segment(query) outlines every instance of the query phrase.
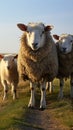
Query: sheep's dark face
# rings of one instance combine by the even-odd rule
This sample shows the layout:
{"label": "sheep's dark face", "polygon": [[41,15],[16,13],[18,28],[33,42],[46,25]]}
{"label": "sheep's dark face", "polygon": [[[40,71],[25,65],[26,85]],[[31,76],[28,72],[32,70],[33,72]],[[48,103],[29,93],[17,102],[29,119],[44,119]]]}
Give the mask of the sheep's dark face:
{"label": "sheep's dark face", "polygon": [[28,26],[22,24],[18,24],[18,26],[22,31],[26,31],[27,41],[28,46],[33,50],[37,50],[42,47],[44,46],[45,42],[45,33],[46,31],[50,31],[51,30],[53,26],[47,26],[45,27],[43,23],[31,23],[29,24],[28,25]]}
{"label": "sheep's dark face", "polygon": [[57,38],[58,42],[58,43],[60,51],[64,53],[65,54],[70,53],[72,51],[73,41],[73,36],[69,34],[62,34],[61,36],[57,36],[58,40]]}

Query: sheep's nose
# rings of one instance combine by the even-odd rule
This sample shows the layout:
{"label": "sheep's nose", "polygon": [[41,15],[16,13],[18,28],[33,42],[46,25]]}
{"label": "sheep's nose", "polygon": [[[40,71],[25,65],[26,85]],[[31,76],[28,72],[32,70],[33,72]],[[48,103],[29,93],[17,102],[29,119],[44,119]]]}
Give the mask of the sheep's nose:
{"label": "sheep's nose", "polygon": [[38,43],[32,43],[33,48],[37,48]]}
{"label": "sheep's nose", "polygon": [[63,48],[63,52],[66,52],[66,48]]}

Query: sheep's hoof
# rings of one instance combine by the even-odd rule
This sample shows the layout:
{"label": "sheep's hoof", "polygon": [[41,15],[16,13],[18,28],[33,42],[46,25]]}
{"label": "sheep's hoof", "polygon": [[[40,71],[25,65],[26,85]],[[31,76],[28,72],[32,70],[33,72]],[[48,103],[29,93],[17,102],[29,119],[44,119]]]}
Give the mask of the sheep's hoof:
{"label": "sheep's hoof", "polygon": [[35,109],[35,107],[33,106],[28,106],[29,109]]}
{"label": "sheep's hoof", "polygon": [[73,94],[70,95],[71,99],[73,99]]}
{"label": "sheep's hoof", "polygon": [[3,101],[7,100],[8,98],[7,97],[3,97]]}
{"label": "sheep's hoof", "polygon": [[17,98],[13,98],[13,101],[17,100],[19,98],[15,97]]}
{"label": "sheep's hoof", "polygon": [[39,109],[40,111],[44,111],[46,109],[44,107],[40,107]]}
{"label": "sheep's hoof", "polygon": [[39,110],[43,111],[47,108],[45,107],[43,107],[43,106],[39,108]]}
{"label": "sheep's hoof", "polygon": [[35,108],[34,105],[33,106],[30,102],[28,105],[28,108],[33,109]]}
{"label": "sheep's hoof", "polygon": [[62,100],[63,98],[63,93],[61,96],[59,93],[58,98],[58,100]]}

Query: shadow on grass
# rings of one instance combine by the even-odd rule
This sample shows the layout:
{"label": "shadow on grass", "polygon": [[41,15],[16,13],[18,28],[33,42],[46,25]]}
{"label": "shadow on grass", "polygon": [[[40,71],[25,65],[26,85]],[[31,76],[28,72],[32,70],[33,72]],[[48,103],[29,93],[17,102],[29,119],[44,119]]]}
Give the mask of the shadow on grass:
{"label": "shadow on grass", "polygon": [[[12,119],[14,120],[16,126],[17,124],[17,127],[19,123],[20,128],[25,128],[23,129],[25,130],[27,129],[28,130],[43,130],[45,129],[41,128],[42,127],[35,124],[33,123],[35,122],[31,122],[31,123],[28,121],[22,118],[20,119],[16,118]],[[22,130],[22,129],[21,129],[21,130]]]}
{"label": "shadow on grass", "polygon": [[[70,110],[73,111],[73,99],[70,99],[69,90],[68,92],[66,88],[66,91],[64,93],[64,98],[62,100],[58,100],[58,95],[59,89],[56,89],[55,90],[51,95],[47,90],[46,94],[46,98],[47,108],[48,112],[49,110],[53,110],[54,113],[52,114],[56,115],[53,117],[60,117],[61,114],[63,119],[65,115],[65,119],[66,117],[66,111],[70,113],[68,114],[72,114],[70,112]],[[36,92],[36,109],[35,110],[31,110],[27,108],[26,113],[27,114],[23,115],[22,120],[23,118],[22,123],[24,121],[26,124],[28,128],[30,123],[30,128],[38,129],[39,130],[43,130],[42,126],[40,125],[38,126],[39,123],[38,124],[39,121],[39,119],[37,123],[38,123],[37,125],[36,122],[38,114],[38,110],[40,105],[40,100],[41,94],[40,93],[40,89],[37,89]],[[30,94],[29,92],[29,96],[30,98]],[[58,86],[56,87],[58,88]],[[25,120],[24,118],[25,117]],[[72,123],[71,124],[72,126]],[[36,125],[33,125],[34,124]]]}
{"label": "shadow on grass", "polygon": [[[40,123],[38,116],[40,116],[39,113],[40,99],[41,95],[40,93],[40,89],[37,89],[36,92],[36,97],[35,95],[36,99],[36,109],[32,110],[33,109],[28,109],[27,105],[28,103],[28,102],[22,107],[23,111],[23,112],[22,116],[18,118],[14,117],[13,118],[14,125],[14,129],[12,129],[13,130],[15,130],[15,129],[18,130],[44,130],[41,125],[41,121]],[[58,91],[55,91],[55,92],[51,94],[48,92],[46,92],[46,98],[47,108],[48,110],[51,109],[49,110],[53,109],[53,110],[58,112],[55,112],[59,115],[61,115],[57,113],[60,112],[62,110],[63,113],[67,108],[67,107],[69,108],[70,106],[69,105],[71,104],[71,107],[73,111],[73,99],[71,100],[69,96],[70,95],[65,95],[64,99],[59,101],[57,98],[58,96]],[[23,91],[24,86],[22,86],[21,94],[22,93],[20,96],[22,96],[19,98],[25,97],[25,96],[29,98],[30,98],[30,89],[28,89],[28,92],[25,86],[25,94]],[[57,111],[58,110],[60,111]],[[11,129],[8,129],[9,130]]]}

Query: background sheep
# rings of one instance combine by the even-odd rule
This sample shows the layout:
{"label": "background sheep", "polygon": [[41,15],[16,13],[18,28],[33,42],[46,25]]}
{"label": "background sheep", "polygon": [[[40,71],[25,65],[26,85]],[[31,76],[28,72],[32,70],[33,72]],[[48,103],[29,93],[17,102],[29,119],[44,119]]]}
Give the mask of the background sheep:
{"label": "background sheep", "polygon": [[31,23],[27,25],[21,24],[17,24],[17,25],[24,33],[21,38],[21,45],[18,56],[18,65],[19,77],[22,77],[25,81],[25,79],[29,79],[30,81],[31,95],[30,100],[28,106],[28,107],[32,107],[31,108],[35,106],[35,97],[34,93],[36,84],[39,82],[40,84],[41,90],[41,94],[40,109],[44,109],[46,106],[45,96],[46,92],[46,81],[51,81],[56,77],[58,70],[58,61],[57,56],[56,47],[51,35],[50,36],[50,31],[52,28],[52,26],[46,26],[42,23]]}
{"label": "background sheep", "polygon": [[57,45],[58,54],[59,64],[59,70],[58,77],[60,80],[60,87],[59,98],[63,98],[63,90],[64,82],[64,78],[66,78],[70,77],[70,81],[71,91],[71,96],[73,99],[73,35],[67,34],[62,34],[61,36],[55,35],[53,35],[56,40],[58,40]]}
{"label": "background sheep", "polygon": [[13,99],[17,98],[16,97],[16,91],[18,80],[17,64],[16,57],[17,59],[17,55],[13,56],[14,55],[4,55],[6,56],[0,55],[0,57],[2,60],[0,62],[0,76],[1,82],[4,88],[4,95],[3,99],[6,99],[7,97],[8,85],[11,85],[12,87]]}
{"label": "background sheep", "polygon": [[53,93],[54,89],[53,82],[46,82],[46,90],[49,90],[50,93]]}

